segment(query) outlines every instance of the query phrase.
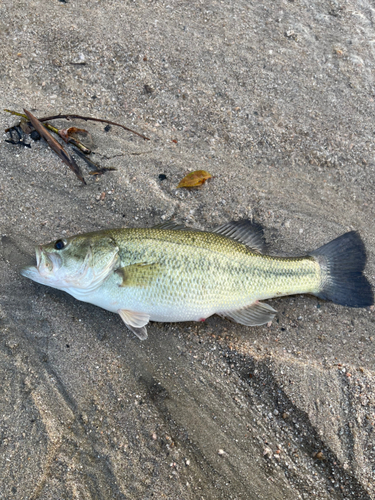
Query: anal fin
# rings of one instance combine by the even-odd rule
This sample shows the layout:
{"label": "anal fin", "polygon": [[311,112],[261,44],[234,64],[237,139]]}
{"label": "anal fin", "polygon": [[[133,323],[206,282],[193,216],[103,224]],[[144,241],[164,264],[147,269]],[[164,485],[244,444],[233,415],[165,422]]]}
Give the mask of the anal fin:
{"label": "anal fin", "polygon": [[150,317],[148,314],[121,309],[118,312],[120,316],[129,330],[133,332],[140,340],[145,340],[148,336],[146,326],[148,324]]}
{"label": "anal fin", "polygon": [[277,311],[267,304],[257,301],[250,305],[235,311],[224,312],[220,314],[232,319],[236,322],[248,326],[259,326],[267,323],[270,321],[272,321]]}

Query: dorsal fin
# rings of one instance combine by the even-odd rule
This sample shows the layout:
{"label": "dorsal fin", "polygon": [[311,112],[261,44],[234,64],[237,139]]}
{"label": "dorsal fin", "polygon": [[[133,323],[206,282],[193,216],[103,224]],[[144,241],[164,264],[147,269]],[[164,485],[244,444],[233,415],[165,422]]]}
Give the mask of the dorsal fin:
{"label": "dorsal fin", "polygon": [[260,224],[254,223],[248,220],[245,219],[237,221],[232,221],[220,226],[213,231],[214,232],[235,240],[248,246],[253,250],[259,253],[264,253],[266,246],[264,238],[263,229]]}

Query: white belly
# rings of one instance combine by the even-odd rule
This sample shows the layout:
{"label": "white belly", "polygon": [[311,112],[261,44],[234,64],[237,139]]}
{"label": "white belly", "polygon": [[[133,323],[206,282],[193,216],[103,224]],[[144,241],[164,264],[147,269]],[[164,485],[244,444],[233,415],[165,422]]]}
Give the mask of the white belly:
{"label": "white belly", "polygon": [[137,288],[119,286],[120,281],[118,276],[113,274],[97,289],[89,293],[85,290],[74,288],[64,290],[78,300],[92,304],[117,314],[121,309],[149,314],[151,321],[164,322],[199,321],[213,315],[216,311],[211,308],[206,307],[188,306],[185,304],[176,302],[162,305],[156,300],[146,294],[142,294]]}

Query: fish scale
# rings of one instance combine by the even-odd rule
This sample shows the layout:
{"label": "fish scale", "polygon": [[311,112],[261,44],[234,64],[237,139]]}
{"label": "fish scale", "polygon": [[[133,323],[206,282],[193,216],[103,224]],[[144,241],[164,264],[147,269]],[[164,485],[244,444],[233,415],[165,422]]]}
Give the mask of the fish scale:
{"label": "fish scale", "polygon": [[[165,293],[169,296],[168,290],[175,285],[178,289],[176,296],[176,289],[170,301],[178,303],[180,294],[189,299],[189,304],[195,304],[200,307],[209,305],[224,310],[228,307],[243,307],[253,300],[295,293],[313,293],[318,291],[321,279],[319,264],[312,258],[278,258],[256,254],[244,245],[213,233],[202,233],[195,236],[191,242],[191,235],[185,232],[169,231],[163,240],[153,237],[151,232],[142,234],[142,242],[131,245],[133,262],[140,261],[159,262],[163,264],[158,275],[160,283],[166,283],[161,294],[155,282],[155,292],[160,294],[159,300],[163,301]],[[141,245],[145,247],[145,251],[136,252],[135,248]],[[131,231],[125,237],[132,238]],[[153,250],[147,254],[147,247]],[[117,243],[121,245],[120,238]],[[130,258],[125,261],[131,262]]]}

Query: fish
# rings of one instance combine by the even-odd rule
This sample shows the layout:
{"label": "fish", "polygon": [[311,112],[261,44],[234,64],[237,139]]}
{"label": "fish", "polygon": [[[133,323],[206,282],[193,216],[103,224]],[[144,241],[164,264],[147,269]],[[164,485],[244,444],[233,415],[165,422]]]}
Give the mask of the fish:
{"label": "fish", "polygon": [[262,300],[297,294],[311,294],[343,306],[360,308],[374,305],[373,288],[363,273],[366,262],[365,246],[359,234],[353,231],[344,234],[306,255],[297,257],[272,256],[267,252],[263,229],[260,225],[248,220],[227,222],[212,231],[203,231],[168,222],[149,228],[131,228],[109,229],[63,238],[36,247],[36,266],[27,266],[20,271],[22,275],[38,283],[65,291],[77,299],[119,314],[128,329],[142,340],[147,338],[147,325],[149,321],[164,322],[202,321],[214,314],[228,318],[243,325],[258,326],[272,321],[278,311]]}

